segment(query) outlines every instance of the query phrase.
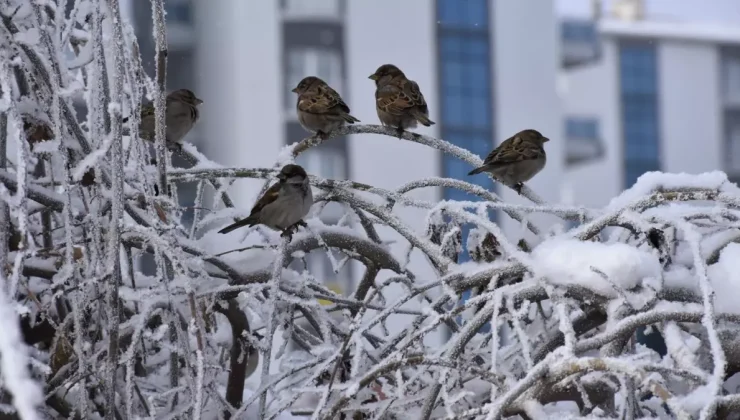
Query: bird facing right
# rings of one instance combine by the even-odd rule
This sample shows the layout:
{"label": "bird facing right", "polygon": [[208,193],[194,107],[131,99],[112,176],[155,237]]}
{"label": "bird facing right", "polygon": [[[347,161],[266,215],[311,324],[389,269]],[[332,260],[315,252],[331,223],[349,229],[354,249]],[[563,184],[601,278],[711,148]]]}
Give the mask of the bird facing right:
{"label": "bird facing right", "polygon": [[549,139],[536,130],[526,128],[503,142],[486,157],[482,166],[471,171],[467,175],[473,175],[483,172],[489,172],[499,181],[512,188],[520,194],[524,183],[531,179],[543,169],[546,163],[546,154],[543,146]]}
{"label": "bird facing right", "polygon": [[[190,89],[178,89],[167,95],[166,100],[165,120],[166,128],[166,145],[179,147],[182,139],[184,138],[197,122],[199,118],[199,113],[198,106],[202,104],[203,100],[199,99]],[[150,102],[142,106],[140,114],[141,118],[139,130],[139,134],[141,138],[149,141],[154,141],[155,137],[155,117],[154,104]],[[122,120],[126,122],[128,118]]]}
{"label": "bird facing right", "polygon": [[320,78],[313,76],[308,76],[301,80],[292,91],[298,95],[298,100],[296,105],[299,123],[307,130],[323,138],[332,131],[348,123],[353,124],[361,121],[349,114],[350,109],[336,91]]}
{"label": "bird facing right", "polygon": [[300,226],[305,226],[303,219],[308,213],[313,203],[313,197],[307,173],[301,166],[294,164],[288,164],[283,167],[278,175],[279,181],[270,187],[254,205],[249,216],[230,225],[220,230],[219,233],[225,234],[241,227],[262,224],[274,230],[279,230],[283,232],[281,236],[291,237],[293,230]]}
{"label": "bird facing right", "polygon": [[427,104],[418,84],[414,80],[409,80],[406,76],[397,66],[390,64],[384,64],[368,77],[376,83],[376,110],[382,125],[396,128],[399,138],[403,134],[404,130],[417,127],[417,122],[428,127],[436,123],[429,119],[429,113]]}

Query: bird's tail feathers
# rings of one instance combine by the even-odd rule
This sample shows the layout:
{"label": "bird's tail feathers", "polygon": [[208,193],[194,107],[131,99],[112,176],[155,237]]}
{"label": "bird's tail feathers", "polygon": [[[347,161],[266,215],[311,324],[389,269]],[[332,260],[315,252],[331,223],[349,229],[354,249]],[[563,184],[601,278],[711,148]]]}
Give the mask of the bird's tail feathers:
{"label": "bird's tail feathers", "polygon": [[486,166],[482,166],[475,169],[474,169],[468,173],[468,176],[475,175],[483,172],[487,169]]}
{"label": "bird's tail feathers", "polygon": [[421,112],[417,110],[413,110],[415,111],[412,111],[412,115],[418,122],[427,127],[428,127],[435,124],[435,122],[429,119],[429,117]]}
{"label": "bird's tail feathers", "polygon": [[252,216],[248,216],[250,217],[245,218],[225,227],[218,231],[218,233],[225,234],[229,233],[241,227],[247,226],[251,227],[257,224],[257,219]]}
{"label": "bird's tail feathers", "polygon": [[351,115],[347,113],[344,113],[340,116],[348,123],[353,124],[357,122],[360,122],[360,120]]}

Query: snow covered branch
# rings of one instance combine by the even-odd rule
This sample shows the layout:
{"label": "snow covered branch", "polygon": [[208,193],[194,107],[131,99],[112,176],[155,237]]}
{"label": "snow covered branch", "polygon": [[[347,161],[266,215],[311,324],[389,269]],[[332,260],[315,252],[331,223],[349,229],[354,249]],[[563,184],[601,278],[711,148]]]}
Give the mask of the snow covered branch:
{"label": "snow covered branch", "polygon": [[[351,134],[371,134],[419,143],[478,167],[482,158],[438,138],[366,124],[342,127],[323,139],[312,136],[284,149],[273,168],[221,168],[188,143],[178,151],[191,168],[170,168],[164,122],[167,41],[163,1],[151,1],[157,71],[147,76],[131,26],[121,19],[118,0],[14,1],[0,3],[0,227],[0,303],[6,332],[0,343],[0,411],[14,418],[282,418],[293,413],[320,419],[492,419],[508,417],[721,418],[740,408],[740,313],[735,302],[740,282],[740,190],[720,171],[696,175],[649,173],[601,209],[547,204],[526,186],[522,192],[533,204],[515,205],[465,180],[430,177],[386,189],[352,181],[309,177],[317,198],[304,227],[288,239],[260,225],[223,235],[217,229],[249,213],[250,208],[235,208],[227,187],[235,177],[271,181],[279,169],[309,149]],[[154,99],[156,164],[138,130],[143,96]],[[411,194],[421,188],[455,188],[479,199],[468,202],[419,200]],[[529,219],[530,214],[546,214],[581,223],[575,228],[547,226]],[[196,182],[196,201],[181,206],[174,182]],[[505,231],[487,216],[494,209],[521,227]],[[408,209],[425,217],[409,223]],[[188,208],[195,209],[192,220],[184,216]]]}

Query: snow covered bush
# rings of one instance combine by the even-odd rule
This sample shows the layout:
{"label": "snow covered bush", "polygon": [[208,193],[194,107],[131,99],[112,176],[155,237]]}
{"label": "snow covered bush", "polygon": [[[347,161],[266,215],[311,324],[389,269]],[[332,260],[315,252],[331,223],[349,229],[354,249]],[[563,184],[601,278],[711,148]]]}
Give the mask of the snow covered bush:
{"label": "snow covered bush", "polygon": [[[736,418],[740,408],[736,376],[740,368],[740,191],[719,172],[698,175],[650,173],[602,209],[549,206],[526,187],[523,192],[533,205],[509,205],[493,193],[459,179],[427,178],[388,190],[349,181],[311,178],[317,201],[304,229],[289,242],[261,228],[235,235],[242,249],[225,254],[217,228],[248,211],[234,208],[226,187],[233,178],[272,178],[280,166],[335,136],[364,133],[396,137],[395,131],[368,124],[342,129],[323,140],[311,137],[285,149],[273,168],[220,168],[187,144],[180,153],[193,167],[174,168],[164,144],[163,115],[166,57],[162,1],[152,2],[158,50],[155,81],[145,74],[131,27],[120,19],[118,0],[0,1],[0,323],[1,418],[213,419],[218,418],[406,419],[599,418]],[[364,268],[355,289],[346,296],[336,293],[301,262],[312,253],[327,259],[336,272],[351,261]],[[135,132],[143,94],[156,103],[158,134],[153,151]],[[410,198],[415,189],[458,188],[482,199],[474,202],[431,202]],[[481,158],[441,140],[406,132],[401,140],[419,143],[478,166]],[[186,222],[178,198],[178,181],[198,184],[193,220]],[[528,221],[530,213],[549,213],[579,226],[552,233]],[[487,216],[492,208],[523,224],[519,236],[506,235]],[[424,229],[413,229],[398,215],[401,208],[419,208],[427,214]],[[346,214],[336,225],[325,225],[319,218],[327,203],[340,203]],[[433,275],[417,275],[408,263],[410,253],[422,253]],[[660,345],[642,345],[651,332],[660,332]],[[405,252],[391,252],[391,239],[402,242]],[[143,258],[154,261],[155,270],[146,270]],[[472,261],[459,261],[464,248]]]}

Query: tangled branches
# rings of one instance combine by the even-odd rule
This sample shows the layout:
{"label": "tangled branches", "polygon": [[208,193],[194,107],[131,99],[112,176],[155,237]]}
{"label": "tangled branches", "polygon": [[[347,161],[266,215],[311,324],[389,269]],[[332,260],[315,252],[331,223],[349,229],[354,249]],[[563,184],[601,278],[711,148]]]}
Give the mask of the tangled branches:
{"label": "tangled branches", "polygon": [[[254,229],[244,234],[216,235],[217,228],[245,211],[234,208],[226,187],[234,177],[270,180],[277,168],[323,142],[344,135],[381,135],[430,147],[478,167],[480,158],[461,148],[433,137],[366,124],[341,128],[323,139],[312,136],[288,148],[274,168],[215,168],[189,144],[179,152],[193,168],[172,168],[163,140],[163,103],[166,57],[161,0],[153,2],[159,38],[156,82],[145,75],[132,29],[121,22],[118,1],[77,0],[69,15],[59,16],[51,3],[25,3],[18,9],[0,5],[2,37],[0,76],[0,231],[2,338],[2,412],[19,418],[60,417],[276,418],[288,412],[320,419],[350,418],[493,419],[514,416],[537,419],[550,412],[560,416],[723,418],[740,409],[731,377],[740,371],[740,315],[734,303],[740,256],[740,192],[721,172],[698,175],[647,174],[603,209],[549,205],[528,188],[521,190],[532,205],[506,204],[494,193],[462,180],[431,177],[388,190],[361,183],[310,176],[317,199],[306,228],[285,242],[274,232]],[[144,91],[154,98],[158,125],[154,151],[137,136],[137,116]],[[456,188],[478,198],[477,202],[423,201],[410,196],[420,188]],[[559,234],[527,220],[530,213],[546,213],[581,224]],[[352,290],[337,293],[326,281],[351,265],[362,269]],[[186,223],[176,188],[186,181],[198,185],[193,217]],[[642,346],[636,335],[646,329],[659,333],[665,344],[664,352]],[[520,232],[503,232],[488,216],[493,209],[520,223]],[[409,207],[427,214],[422,229],[413,229],[400,213]],[[323,216],[328,203],[339,203],[345,215],[330,225]],[[106,43],[107,30],[118,42]]]}

